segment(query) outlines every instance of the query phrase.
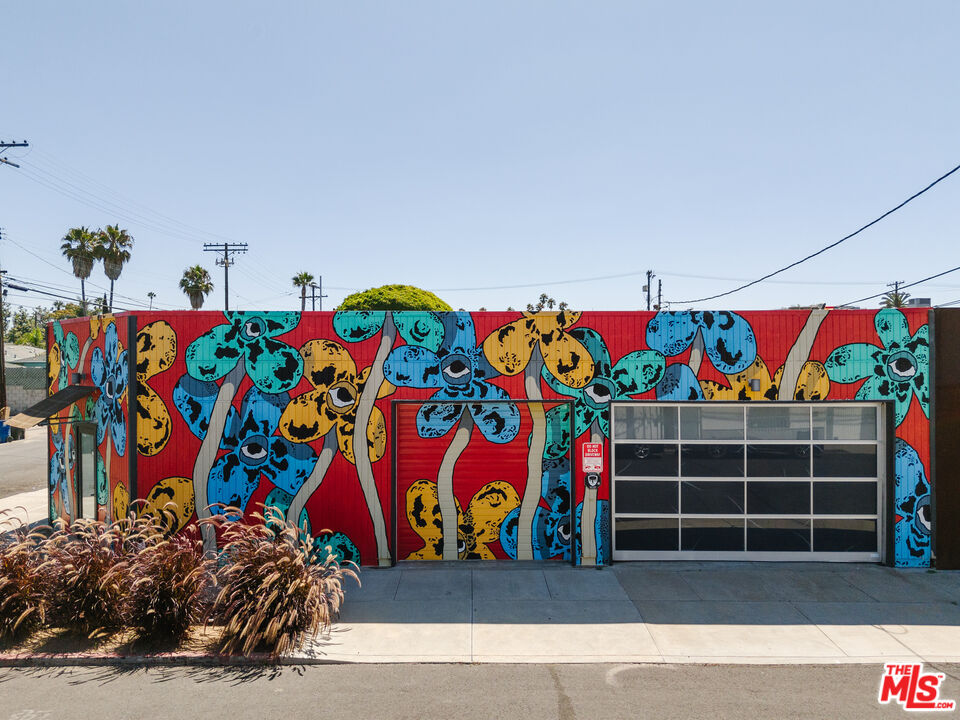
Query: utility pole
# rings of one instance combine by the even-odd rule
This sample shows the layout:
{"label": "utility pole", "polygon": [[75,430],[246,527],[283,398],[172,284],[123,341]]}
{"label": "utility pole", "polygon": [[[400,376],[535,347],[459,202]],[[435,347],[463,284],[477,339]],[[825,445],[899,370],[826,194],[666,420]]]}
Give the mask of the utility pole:
{"label": "utility pole", "polygon": [[6,275],[7,270],[0,270],[0,408],[7,408],[6,375],[4,338],[6,331],[6,322],[4,302],[3,301],[6,291],[3,287],[3,275]]}
{"label": "utility pole", "polygon": [[888,283],[887,286],[889,287],[893,287],[893,307],[897,307],[896,303],[900,302],[899,286],[904,282],[902,281],[895,281],[892,283]]}
{"label": "utility pole", "polygon": [[647,311],[651,311],[651,289],[652,279],[656,277],[652,270],[646,271],[647,283],[643,288],[644,291],[646,291],[646,307]]}
{"label": "utility pole", "polygon": [[[27,141],[15,142],[8,142],[0,140],[0,151],[10,148],[30,147]],[[17,168],[21,167],[19,165],[9,160],[5,157],[0,157],[0,164],[5,164]]]}
{"label": "utility pole", "polygon": [[658,312],[662,309],[662,280],[658,279],[657,302],[655,308]]}
{"label": "utility pole", "polygon": [[316,310],[316,301],[319,297],[320,303],[320,311],[322,311],[322,299],[329,296],[322,293],[322,276],[318,277],[319,283],[310,283],[311,293],[312,310]]}
{"label": "utility pole", "polygon": [[209,252],[222,253],[223,257],[216,260],[216,264],[224,267],[224,307],[225,311],[229,311],[228,280],[228,267],[234,263],[230,258],[233,254],[247,252],[247,243],[224,243],[205,243],[203,250]]}

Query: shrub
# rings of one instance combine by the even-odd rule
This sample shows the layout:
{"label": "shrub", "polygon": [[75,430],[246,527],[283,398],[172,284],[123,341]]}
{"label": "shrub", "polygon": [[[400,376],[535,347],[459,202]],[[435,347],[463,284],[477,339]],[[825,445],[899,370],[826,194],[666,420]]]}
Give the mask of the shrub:
{"label": "shrub", "polygon": [[253,523],[228,521],[240,511],[230,510],[207,521],[221,526],[224,543],[218,579],[221,587],[214,604],[214,617],[224,625],[219,644],[220,652],[249,654],[260,648],[276,656],[301,648],[308,638],[328,629],[339,611],[343,598],[341,583],[344,576],[357,577],[353,570],[340,567],[332,553],[328,553],[323,562],[310,562],[315,550],[313,539],[288,522],[271,517],[270,528],[261,514],[253,514]]}
{"label": "shrub", "polygon": [[127,608],[127,624],[135,630],[140,638],[158,641],[181,641],[192,626],[206,619],[207,609],[206,594],[213,581],[213,563],[204,557],[202,543],[194,526],[180,534],[155,543],[148,543],[129,561],[129,594]]}
{"label": "shrub", "polygon": [[102,521],[78,519],[69,524],[58,522],[55,530],[43,546],[46,559],[39,569],[45,584],[45,597],[49,623],[91,637],[122,626],[126,617],[126,597],[130,582],[130,559],[145,547],[162,541],[162,532],[153,518],[136,519],[132,517],[109,524]]}
{"label": "shrub", "polygon": [[5,511],[0,511],[0,641],[19,639],[29,635],[43,623],[45,615],[43,580],[38,570],[42,561],[39,546],[43,536],[39,533],[29,533],[18,518],[12,517]]}

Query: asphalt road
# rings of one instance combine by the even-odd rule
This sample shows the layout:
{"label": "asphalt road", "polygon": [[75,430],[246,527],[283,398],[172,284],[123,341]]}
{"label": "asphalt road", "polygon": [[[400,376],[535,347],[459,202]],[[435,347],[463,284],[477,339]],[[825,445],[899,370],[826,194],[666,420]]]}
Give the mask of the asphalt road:
{"label": "asphalt road", "polygon": [[45,488],[47,484],[47,427],[39,427],[27,430],[25,439],[0,444],[0,498]]}
{"label": "asphalt road", "polygon": [[[314,665],[261,669],[239,668],[98,668],[0,669],[0,720],[44,720],[56,718],[137,719],[205,718],[237,720],[275,718],[357,718],[436,718],[459,720],[515,718],[558,718],[562,720],[616,718],[833,718],[902,717],[906,713],[896,705],[880,706],[876,700],[882,668],[878,665],[780,666],[612,665],[437,665]],[[937,667],[948,675],[940,699],[960,699],[960,664]]]}

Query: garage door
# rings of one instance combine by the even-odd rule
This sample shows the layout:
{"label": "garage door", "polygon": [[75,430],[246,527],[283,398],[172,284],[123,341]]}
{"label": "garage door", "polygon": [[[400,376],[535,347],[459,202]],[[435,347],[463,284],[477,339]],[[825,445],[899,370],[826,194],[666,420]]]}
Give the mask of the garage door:
{"label": "garage door", "polygon": [[881,561],[883,550],[883,505],[887,461],[883,405],[875,403],[636,403],[613,404],[612,452],[613,456],[612,510],[614,523],[613,551],[615,560],[664,559],[719,560],[749,559],[778,560]]}
{"label": "garage door", "polygon": [[[570,447],[552,447],[549,439],[560,437],[560,432],[547,432],[547,424],[556,425],[557,408],[570,405],[570,401],[482,401],[434,404],[396,399],[393,403],[395,545],[398,560],[544,560],[569,561],[574,540],[571,495]],[[569,412],[564,416],[564,437],[569,437]],[[524,500],[530,521],[521,522]]]}

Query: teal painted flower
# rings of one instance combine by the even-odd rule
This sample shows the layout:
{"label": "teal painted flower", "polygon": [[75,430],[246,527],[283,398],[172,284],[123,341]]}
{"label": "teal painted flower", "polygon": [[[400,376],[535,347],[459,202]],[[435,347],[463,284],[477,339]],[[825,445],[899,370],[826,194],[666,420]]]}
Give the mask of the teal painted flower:
{"label": "teal painted flower", "polygon": [[216,326],[193,341],[188,347],[184,356],[189,376],[204,381],[215,381],[227,375],[243,357],[246,373],[261,392],[275,394],[291,390],[299,383],[303,372],[303,362],[299,353],[292,347],[274,338],[295,328],[299,322],[300,312],[224,312],[229,323]]}
{"label": "teal painted flower", "polygon": [[[584,388],[573,388],[563,384],[544,367],[542,377],[553,390],[559,394],[574,399],[573,438],[580,437],[596,420],[603,434],[609,438],[609,405],[611,401],[627,399],[650,390],[655,387],[664,375],[665,359],[660,352],[653,350],[634,351],[622,357],[616,364],[612,364],[610,354],[601,336],[593,329],[582,327],[569,330],[569,334],[586,347],[593,361],[595,369],[593,377]],[[558,457],[566,452],[569,445],[569,405],[564,404],[551,409],[547,414],[547,442],[545,452],[546,457]]]}
{"label": "teal painted flower", "polygon": [[929,327],[925,324],[911,336],[906,318],[898,309],[888,308],[876,312],[875,325],[882,347],[866,343],[852,343],[836,348],[829,356],[824,365],[831,382],[851,383],[867,379],[855,395],[858,400],[893,400],[895,404],[895,424],[899,426],[908,413],[913,395],[916,396],[925,415],[929,416]]}
{"label": "teal painted flower", "polygon": [[[444,338],[444,325],[435,312],[427,311],[393,311],[392,318],[398,333],[407,344],[426,348],[434,352],[438,350]],[[339,337],[348,342],[360,342],[374,336],[382,329],[386,318],[386,311],[341,311],[334,314],[333,327]]]}

